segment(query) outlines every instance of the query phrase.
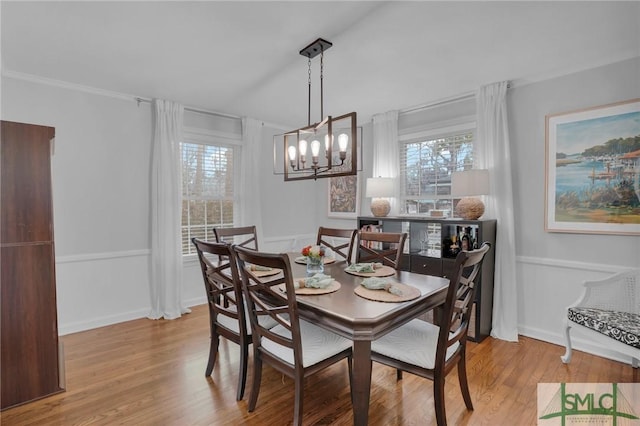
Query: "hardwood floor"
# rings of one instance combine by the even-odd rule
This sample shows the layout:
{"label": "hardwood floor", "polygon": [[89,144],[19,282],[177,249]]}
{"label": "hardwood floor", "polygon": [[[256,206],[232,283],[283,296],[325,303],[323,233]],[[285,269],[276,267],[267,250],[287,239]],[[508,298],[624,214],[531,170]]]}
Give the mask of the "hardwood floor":
{"label": "hardwood floor", "polygon": [[[292,424],[294,383],[269,367],[264,366],[262,386],[255,413],[247,413],[247,401],[250,387],[251,367],[244,401],[235,401],[238,367],[238,346],[222,340],[219,358],[211,378],[204,378],[209,344],[207,310],[204,305],[193,308],[192,313],[172,321],[142,319],[60,337],[66,351],[66,392],[4,411],[0,415],[2,426],[21,425],[278,425]],[[571,364],[565,365],[558,358],[565,352],[562,347],[523,337],[516,344],[488,338],[480,344],[468,343],[468,366],[469,383],[475,411],[467,411],[460,393],[456,371],[449,374],[445,390],[447,418],[450,425],[535,425],[537,409],[536,385],[543,382],[640,382],[640,372],[627,365],[575,351]],[[413,425],[436,424],[433,409],[432,382],[405,373],[402,381],[396,381],[395,370],[374,363],[371,390],[370,425]],[[305,382],[304,423],[311,425],[352,425],[353,417],[350,404],[347,365],[345,361],[311,377]]]}

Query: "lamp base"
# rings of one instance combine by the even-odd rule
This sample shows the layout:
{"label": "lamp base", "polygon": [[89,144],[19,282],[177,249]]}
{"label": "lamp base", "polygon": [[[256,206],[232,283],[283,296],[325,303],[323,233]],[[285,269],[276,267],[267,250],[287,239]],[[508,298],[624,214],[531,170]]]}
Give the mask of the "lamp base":
{"label": "lamp base", "polygon": [[390,203],[387,199],[381,198],[374,198],[372,201],[370,206],[372,214],[376,217],[386,217],[389,213],[391,208]]}
{"label": "lamp base", "polygon": [[458,215],[464,219],[469,220],[476,220],[484,214],[485,207],[483,203],[480,199],[468,197],[465,197],[460,200],[456,206],[455,210]]}

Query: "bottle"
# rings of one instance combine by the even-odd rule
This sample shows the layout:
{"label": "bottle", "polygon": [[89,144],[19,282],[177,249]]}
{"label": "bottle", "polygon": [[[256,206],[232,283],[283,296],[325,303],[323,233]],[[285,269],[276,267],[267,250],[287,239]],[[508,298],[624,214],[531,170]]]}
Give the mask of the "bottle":
{"label": "bottle", "polygon": [[461,238],[461,247],[460,247],[462,251],[469,251],[471,248],[469,236],[465,233]]}

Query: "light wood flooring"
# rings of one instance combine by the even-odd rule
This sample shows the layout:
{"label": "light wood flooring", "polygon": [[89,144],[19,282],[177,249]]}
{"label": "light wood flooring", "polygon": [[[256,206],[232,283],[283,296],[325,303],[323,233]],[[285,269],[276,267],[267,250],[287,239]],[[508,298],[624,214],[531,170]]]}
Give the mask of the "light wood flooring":
{"label": "light wood flooring", "polygon": [[[235,401],[238,367],[238,346],[222,340],[218,362],[210,379],[204,376],[209,346],[208,314],[205,305],[193,308],[192,313],[173,321],[141,319],[60,337],[66,352],[66,392],[0,412],[1,426],[21,425],[286,425],[292,423],[293,413],[292,399],[294,391],[292,382],[266,365],[263,370],[262,386],[256,409],[252,414],[246,411],[250,387],[251,367],[244,401]],[[538,382],[640,382],[640,372],[631,366],[575,351],[571,364],[565,365],[559,360],[565,348],[521,336],[518,344],[487,338],[481,344],[468,343],[468,374],[475,411],[467,411],[461,396],[456,371],[449,373],[445,389],[447,418],[450,425],[535,425],[537,410],[536,391]],[[434,425],[432,382],[405,373],[402,381],[396,381],[395,370],[373,363],[369,425]],[[304,425],[353,425],[346,360],[310,378],[305,382]]]}

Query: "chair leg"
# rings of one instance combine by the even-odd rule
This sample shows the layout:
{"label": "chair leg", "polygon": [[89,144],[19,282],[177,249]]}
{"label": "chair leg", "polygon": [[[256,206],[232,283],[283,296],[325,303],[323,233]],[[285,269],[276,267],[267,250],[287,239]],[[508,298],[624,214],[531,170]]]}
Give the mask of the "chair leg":
{"label": "chair leg", "polygon": [[237,394],[236,398],[238,402],[243,399],[244,394],[247,375],[248,353],[249,348],[247,343],[242,343],[241,341],[240,345],[241,347],[239,372]]}
{"label": "chair leg", "polygon": [[211,333],[210,349],[207,367],[206,368],[205,376],[207,377],[211,376],[216,361],[219,344],[219,336],[213,329]]}
{"label": "chair leg", "polygon": [[293,426],[302,426],[303,414],[303,390],[304,382],[303,378],[302,373],[296,373],[295,382],[294,410],[294,419]]}
{"label": "chair leg", "polygon": [[468,382],[466,370],[466,357],[464,351],[462,357],[458,363],[458,374],[460,386],[464,401],[466,406],[468,410],[473,410],[473,406],[468,385]]}
{"label": "chair leg", "polygon": [[435,377],[433,382],[434,390],[434,401],[436,417],[437,425],[440,426],[446,426],[446,414],[445,407],[444,390],[445,378],[440,374]]}
{"label": "chair leg", "polygon": [[350,394],[352,405],[354,401],[353,388],[353,382],[352,361],[352,357],[351,355],[347,358],[348,366],[349,382],[350,390]]}
{"label": "chair leg", "polygon": [[571,327],[567,320],[565,320],[565,331],[566,345],[566,349],[565,353],[561,358],[562,362],[566,364],[570,363],[572,356],[572,350],[570,336],[570,329]]}
{"label": "chair leg", "polygon": [[253,376],[251,392],[248,407],[248,412],[253,412],[256,406],[258,396],[260,388],[261,381],[262,361],[257,351],[254,351]]}
{"label": "chair leg", "polygon": [[402,380],[403,376],[403,373],[401,369],[396,369],[396,371],[397,381]]}

